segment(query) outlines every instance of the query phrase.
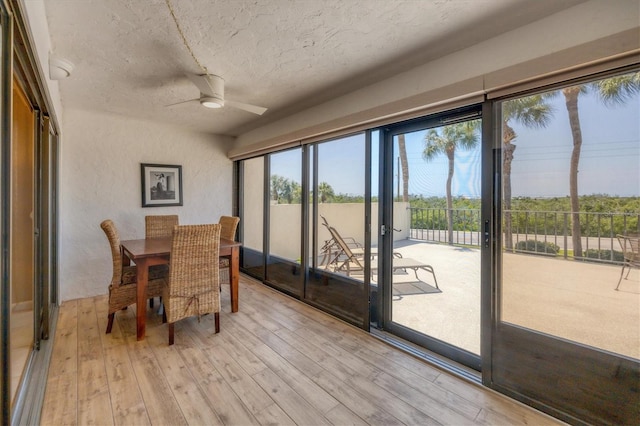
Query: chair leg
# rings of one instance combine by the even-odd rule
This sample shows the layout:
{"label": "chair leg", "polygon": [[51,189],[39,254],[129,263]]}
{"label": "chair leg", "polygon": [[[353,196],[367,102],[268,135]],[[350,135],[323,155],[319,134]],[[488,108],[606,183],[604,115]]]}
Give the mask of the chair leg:
{"label": "chair leg", "polygon": [[220,318],[219,312],[215,312],[214,314],[215,324],[215,333],[219,333],[220,331],[220,325],[219,316]]}
{"label": "chair leg", "polygon": [[164,309],[164,305],[162,305],[163,309],[162,310],[162,323],[166,323],[167,322],[166,309],[165,307]]}
{"label": "chair leg", "polygon": [[425,270],[429,272],[433,275],[434,281],[437,289],[439,289],[439,288],[435,274],[435,271],[434,273],[433,268],[422,268]]}
{"label": "chair leg", "polygon": [[108,315],[108,322],[106,332],[106,334],[110,334],[111,333],[114,319],[115,313],[112,313]]}
{"label": "chair leg", "polygon": [[[623,264],[623,265],[620,277],[617,285],[615,289],[616,290],[618,290],[620,284],[622,280],[624,274],[624,270],[626,266],[626,264]],[[630,267],[629,269],[628,273],[630,271]]]}
{"label": "chair leg", "polygon": [[150,308],[153,308],[154,306],[154,298],[150,298],[149,300],[149,304]]}
{"label": "chair leg", "polygon": [[168,324],[169,334],[169,345],[173,345],[174,343],[174,323],[170,323]]}

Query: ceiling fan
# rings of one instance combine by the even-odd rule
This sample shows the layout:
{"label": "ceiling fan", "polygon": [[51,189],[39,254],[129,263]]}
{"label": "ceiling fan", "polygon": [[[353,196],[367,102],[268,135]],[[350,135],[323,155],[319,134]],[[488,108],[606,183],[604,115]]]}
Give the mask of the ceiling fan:
{"label": "ceiling fan", "polygon": [[213,74],[204,74],[200,75],[192,74],[185,74],[200,91],[200,97],[193,99],[168,105],[166,106],[172,106],[189,102],[199,101],[202,106],[209,108],[221,108],[226,105],[235,108],[250,112],[261,116],[268,108],[248,104],[227,99],[224,96],[224,78]]}

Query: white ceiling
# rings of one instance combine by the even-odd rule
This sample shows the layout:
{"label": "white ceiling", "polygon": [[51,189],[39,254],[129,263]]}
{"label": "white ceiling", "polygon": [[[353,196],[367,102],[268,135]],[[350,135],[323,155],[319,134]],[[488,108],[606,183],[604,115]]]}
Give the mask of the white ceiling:
{"label": "white ceiling", "polygon": [[408,0],[171,0],[176,16],[197,59],[209,71],[226,79],[226,98],[270,108],[262,117],[227,107],[220,110],[207,109],[195,102],[165,107],[169,104],[199,97],[199,91],[183,74],[202,72],[184,45],[164,0],[49,0],[44,1],[54,55],[71,61],[75,66],[72,76],[59,82],[63,108],[87,109],[170,123],[199,131],[235,136],[304,109],[384,79],[400,72],[545,17],[585,0]]}

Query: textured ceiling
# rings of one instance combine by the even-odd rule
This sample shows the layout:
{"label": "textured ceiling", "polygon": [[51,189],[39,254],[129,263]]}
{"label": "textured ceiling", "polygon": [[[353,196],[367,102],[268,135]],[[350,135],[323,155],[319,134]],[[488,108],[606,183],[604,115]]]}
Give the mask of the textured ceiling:
{"label": "textured ceiling", "polygon": [[95,110],[169,123],[204,132],[236,135],[386,78],[399,72],[542,18],[584,0],[278,0],[171,0],[175,14],[197,59],[210,72],[221,76],[226,80],[225,98],[270,108],[262,117],[228,107],[218,110],[207,109],[194,102],[167,107],[166,105],[199,97],[199,90],[184,75],[202,72],[184,45],[164,0],[48,0],[45,5],[52,45],[52,53],[73,63],[75,67],[72,77],[59,81],[63,107]]}

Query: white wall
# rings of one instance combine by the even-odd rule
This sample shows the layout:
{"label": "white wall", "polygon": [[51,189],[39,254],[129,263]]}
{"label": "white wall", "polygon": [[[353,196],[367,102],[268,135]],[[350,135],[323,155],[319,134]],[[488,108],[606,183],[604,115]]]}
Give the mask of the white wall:
{"label": "white wall", "polygon": [[[112,271],[108,242],[99,226],[100,222],[107,218],[113,219],[123,239],[144,237],[144,215],[149,214],[178,214],[182,224],[217,222],[220,215],[231,213],[232,193],[232,164],[226,155],[231,139],[227,137],[202,134],[157,123],[138,121],[120,116],[100,114],[94,112],[63,109],[57,81],[49,80],[49,54],[52,50],[45,13],[44,1],[40,0],[23,0],[31,38],[36,52],[38,67],[46,85],[45,89],[51,102],[50,113],[61,133],[59,228],[59,280],[61,301],[97,295],[106,294]],[[184,207],[141,208],[140,163],[179,164],[183,166]]]}
{"label": "white wall", "polygon": [[[271,232],[269,253],[290,260],[297,260],[300,254],[301,204],[275,204],[270,206],[270,224],[272,230],[284,230],[280,232]],[[360,244],[364,244],[364,203],[322,203],[318,205],[319,215],[325,217],[330,226],[334,227],[342,238],[352,238]],[[394,202],[394,228],[400,230],[393,233],[393,241],[399,241],[409,238],[410,228],[410,218],[409,203]],[[371,206],[373,214],[371,218],[371,227],[374,240],[371,245],[377,246],[376,235],[378,227],[378,203],[374,202]],[[262,235],[262,223],[255,221],[249,223],[245,222],[244,227],[245,235]],[[322,219],[318,217],[318,235],[319,247],[323,246],[324,242],[330,240],[331,236],[326,227],[322,225]],[[258,251],[262,251],[262,246],[254,246]]]}
{"label": "white wall", "polygon": [[[232,162],[225,156],[231,138],[197,133],[156,123],[135,120],[125,117],[78,110],[65,110],[60,168],[60,222],[59,277],[61,301],[106,294],[112,271],[108,241],[99,225],[103,219],[112,219],[118,228],[122,239],[144,238],[144,216],[148,214],[179,214],[180,224],[216,223],[220,215],[232,213]],[[141,208],[141,182],[140,163],[153,163],[182,165],[184,206]]]}

